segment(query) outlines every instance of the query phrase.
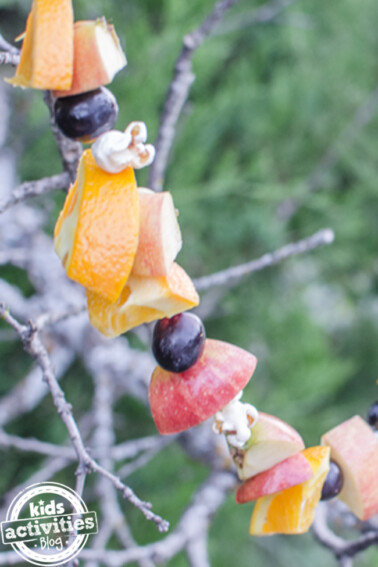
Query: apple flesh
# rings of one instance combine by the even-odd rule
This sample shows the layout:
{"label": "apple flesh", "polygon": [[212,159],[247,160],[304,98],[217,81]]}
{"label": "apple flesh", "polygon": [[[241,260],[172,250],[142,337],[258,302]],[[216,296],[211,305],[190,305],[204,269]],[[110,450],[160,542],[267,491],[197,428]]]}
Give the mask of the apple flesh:
{"label": "apple flesh", "polygon": [[236,493],[236,502],[241,504],[256,500],[261,497],[273,494],[300,484],[312,478],[313,472],[309,462],[302,453],[299,453],[258,474],[244,482],[238,489]]}
{"label": "apple flesh", "polygon": [[163,276],[167,274],[171,266],[182,246],[182,239],[171,194],[167,192],[157,193],[145,188],[138,188],[140,208],[140,222],[139,243],[132,270],[132,275],[151,277]]}
{"label": "apple flesh", "polygon": [[331,447],[331,459],[339,465],[343,475],[343,488],[338,496],[360,520],[365,521],[378,513],[378,439],[368,425],[360,416],[356,415],[328,432],[322,436],[322,443]]}
{"label": "apple flesh", "polygon": [[153,418],[157,428],[161,434],[167,434],[178,433],[205,421],[223,408],[243,389],[250,379],[255,369],[257,361],[253,355],[238,347],[221,341],[206,339],[204,351],[200,359],[189,369],[181,373],[175,373],[163,370],[159,365],[153,373],[149,389],[149,399]]}
{"label": "apple flesh", "polygon": [[298,432],[288,424],[276,417],[260,412],[258,421],[254,426],[251,432],[251,438],[246,444],[245,448],[238,449],[230,445],[230,452],[236,465],[238,474],[241,480],[246,480],[256,475],[273,467],[282,461],[298,453],[304,449],[304,443]]}
{"label": "apple flesh", "polygon": [[199,302],[199,298],[192,281],[183,269],[178,264],[173,263],[167,276],[149,278],[131,275],[123,289],[121,294],[116,302],[112,302],[101,296],[88,290],[87,292],[88,312],[91,324],[107,337],[115,337],[139,325],[163,318],[172,316],[197,306]]}
{"label": "apple flesh", "polygon": [[120,44],[119,39],[112,25],[108,24],[104,18],[93,21],[79,21],[74,24],[74,42],[73,75],[71,87],[67,90],[55,90],[53,93],[55,97],[64,97],[91,91],[110,83],[113,79],[116,73],[122,69],[127,63],[125,55]]}

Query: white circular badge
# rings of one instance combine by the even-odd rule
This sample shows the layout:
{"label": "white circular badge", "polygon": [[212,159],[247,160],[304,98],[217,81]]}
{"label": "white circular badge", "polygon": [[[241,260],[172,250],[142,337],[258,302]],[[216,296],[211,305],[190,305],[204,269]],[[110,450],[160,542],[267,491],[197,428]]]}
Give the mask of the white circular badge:
{"label": "white circular badge", "polygon": [[85,503],[75,491],[64,485],[53,482],[46,482],[31,485],[19,493],[12,502],[9,508],[5,522],[1,522],[1,532],[3,544],[9,544],[25,561],[41,566],[60,565],[69,561],[76,557],[87,541],[90,534],[97,533],[97,518],[95,512],[89,512]]}

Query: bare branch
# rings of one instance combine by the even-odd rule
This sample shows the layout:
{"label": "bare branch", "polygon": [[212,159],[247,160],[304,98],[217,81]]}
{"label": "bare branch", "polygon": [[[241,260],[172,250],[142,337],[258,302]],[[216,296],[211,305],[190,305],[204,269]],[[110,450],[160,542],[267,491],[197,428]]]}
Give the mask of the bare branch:
{"label": "bare branch", "polygon": [[62,161],[64,170],[68,172],[71,182],[75,181],[78,164],[82,153],[82,144],[72,140],[63,135],[56,125],[54,117],[54,100],[50,91],[45,91],[44,100],[50,112],[50,127],[55,138]]}
{"label": "bare branch", "polygon": [[17,66],[18,65],[20,60],[20,56],[16,53],[6,52],[0,52],[0,64],[8,64],[13,66]]}
{"label": "bare branch", "polygon": [[109,479],[125,498],[143,513],[147,520],[153,521],[157,526],[160,531],[167,531],[169,526],[168,522],[152,512],[150,504],[139,499],[130,487],[121,482],[119,478],[101,466],[93,459],[89,455],[85,447],[75,420],[72,413],[72,408],[66,401],[64,392],[60,387],[54,373],[49,356],[36,328],[30,321],[28,326],[20,324],[3,306],[0,306],[0,316],[18,333],[26,351],[36,360],[42,371],[44,380],[47,384],[58,412],[68,431],[73,446],[77,455],[79,461],[78,474],[85,474],[90,471],[99,473]]}
{"label": "bare branch", "polygon": [[315,537],[322,545],[332,551],[335,557],[340,560],[340,565],[350,565],[346,558],[352,558],[362,551],[372,546],[378,544],[378,531],[374,530],[365,533],[358,538],[352,541],[345,540],[332,532],[327,523],[327,505],[324,503],[320,503],[318,507],[316,517],[312,527],[312,530]]}
{"label": "bare branch", "polygon": [[334,232],[330,229],[323,229],[305,239],[287,245],[272,253],[268,253],[258,259],[226,269],[216,273],[193,280],[196,288],[199,291],[207,290],[211,287],[216,286],[228,285],[237,282],[242,278],[254,272],[259,271],[279,263],[283,260],[292,256],[305,253],[322,246],[331,244],[334,239]]}
{"label": "bare branch", "polygon": [[8,434],[0,430],[0,446],[7,448],[11,447],[22,451],[38,453],[38,454],[53,457],[62,457],[71,460],[75,458],[75,454],[71,448],[43,442],[37,439],[29,438],[23,438],[13,435]]}
{"label": "bare branch", "polygon": [[57,190],[63,189],[67,190],[70,183],[70,178],[68,172],[62,172],[62,173],[48,177],[35,181],[24,182],[16,188],[13,191],[9,199],[4,203],[0,205],[0,214],[2,213],[11,207],[25,200],[30,197],[36,197]]}
{"label": "bare branch", "polygon": [[136,471],[144,466],[158,453],[165,447],[170,444],[174,441],[175,436],[171,436],[167,437],[160,437],[160,443],[156,443],[154,447],[143,453],[140,457],[133,461],[124,465],[117,473],[120,478],[126,478]]}
{"label": "bare branch", "polygon": [[207,538],[208,534],[206,530],[205,532],[189,542],[186,548],[187,555],[189,560],[190,567],[210,567],[210,563],[208,555],[207,542]]}
{"label": "bare branch", "polygon": [[226,13],[239,0],[221,0],[215,4],[214,9],[204,21],[199,28],[184,37],[182,49],[175,65],[173,78],[166,96],[163,112],[161,118],[157,139],[155,143],[156,153],[156,157],[150,168],[149,183],[149,187],[156,191],[161,191],[171,149],[175,135],[175,131],[177,123],[188,97],[190,88],[195,79],[192,69],[192,58],[194,53],[203,43]]}
{"label": "bare branch", "polygon": [[[207,530],[210,520],[223,503],[229,492],[233,490],[237,484],[237,476],[232,472],[219,470],[213,472],[198,490],[191,503],[182,516],[175,530],[163,540],[146,546],[119,551],[106,550],[102,551],[84,549],[81,553],[81,559],[88,560],[94,559],[111,567],[117,567],[146,558],[150,558],[156,563],[165,563],[179,552],[187,547],[188,543],[200,536]],[[0,565],[2,564],[0,554]]]}
{"label": "bare branch", "polygon": [[81,314],[86,311],[86,305],[85,304],[77,306],[75,305],[70,306],[65,310],[61,312],[54,313],[48,312],[41,315],[37,318],[36,322],[36,326],[38,329],[40,331],[47,326],[56,324],[61,322],[67,319]]}
{"label": "bare branch", "polygon": [[[41,373],[39,367],[32,369],[8,394],[3,396],[0,401],[0,426],[4,427],[8,423],[14,419],[34,409],[45,396],[48,392],[46,385],[41,379]],[[50,357],[55,369],[57,381],[63,376],[67,369],[72,363],[75,357],[73,352],[57,342],[55,342],[50,351]]]}
{"label": "bare branch", "polygon": [[0,50],[14,54],[19,54],[20,52],[20,50],[11,44],[6,40],[5,39],[1,33],[0,35]]}

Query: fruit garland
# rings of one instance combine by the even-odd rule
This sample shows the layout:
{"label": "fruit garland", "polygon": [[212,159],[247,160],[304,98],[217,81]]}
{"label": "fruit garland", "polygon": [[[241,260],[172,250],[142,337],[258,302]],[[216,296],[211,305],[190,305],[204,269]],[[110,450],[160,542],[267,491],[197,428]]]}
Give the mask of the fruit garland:
{"label": "fruit garland", "polygon": [[354,416],[322,436],[321,445],[306,449],[299,433],[277,417],[257,411],[255,407],[241,401],[242,392],[254,372],[258,360],[249,352],[222,341],[207,339],[202,321],[195,314],[184,312],[199,304],[199,297],[190,278],[175,261],[183,243],[172,198],[168,192],[158,193],[137,186],[134,171],[151,163],[156,153],[152,145],[146,144],[147,130],[144,122],[132,122],[123,132],[112,130],[118,115],[117,100],[105,86],[128,63],[114,28],[104,20],[74,22],[72,0],[34,0],[27,22],[19,66],[10,84],[17,86],[52,90],[55,98],[54,111],[56,124],[68,138],[93,144],[82,154],[75,183],[71,186],[56,225],[54,236],[55,249],[69,277],[86,288],[89,318],[93,326],[108,337],[117,336],[140,324],[156,321],[152,342],[152,350],[158,365],[153,372],[149,388],[150,408],[157,428],[162,435],[182,432],[214,416],[213,432],[225,435],[241,484],[236,493],[236,502],[240,504],[256,500],[249,531],[254,535],[305,533],[312,524],[319,501],[338,496],[360,520],[365,521],[378,513],[378,439],[373,430],[378,428],[378,401],[371,407],[368,417],[369,426],[360,416]]}

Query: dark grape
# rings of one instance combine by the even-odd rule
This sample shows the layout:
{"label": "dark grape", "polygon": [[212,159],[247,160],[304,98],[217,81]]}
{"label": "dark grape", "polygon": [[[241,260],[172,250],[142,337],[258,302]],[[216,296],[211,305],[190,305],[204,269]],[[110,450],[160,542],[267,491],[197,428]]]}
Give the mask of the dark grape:
{"label": "dark grape", "polygon": [[159,365],[164,369],[171,372],[179,373],[185,371],[195,364],[201,355],[204,348],[206,335],[202,321],[196,315],[189,313],[181,313],[170,318],[165,318],[157,322],[154,329],[152,344],[152,351]]}
{"label": "dark grape", "polygon": [[54,108],[56,124],[65,136],[79,141],[86,142],[94,139],[103,133],[113,128],[118,116],[118,106],[115,96],[107,89],[103,87],[96,90],[76,95],[58,98],[55,103]]}
{"label": "dark grape", "polygon": [[374,429],[378,429],[378,401],[376,401],[376,402],[372,404],[368,411],[367,420],[370,426],[374,428]]}
{"label": "dark grape", "polygon": [[322,489],[321,500],[328,500],[338,495],[342,489],[343,483],[343,478],[342,473],[338,465],[334,461],[330,461],[330,468],[326,478]]}

